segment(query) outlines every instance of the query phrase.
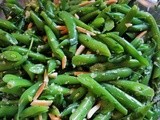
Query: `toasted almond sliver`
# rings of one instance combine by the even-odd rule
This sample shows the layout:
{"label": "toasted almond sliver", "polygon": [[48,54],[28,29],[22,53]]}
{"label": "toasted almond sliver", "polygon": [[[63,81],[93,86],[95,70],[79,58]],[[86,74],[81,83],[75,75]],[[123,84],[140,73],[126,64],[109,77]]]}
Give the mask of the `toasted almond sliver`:
{"label": "toasted almond sliver", "polygon": [[117,3],[119,1],[117,0],[107,0],[106,3],[106,4],[110,5],[111,4]]}
{"label": "toasted almond sliver", "polygon": [[47,70],[45,70],[44,75],[44,81],[43,79],[44,83],[46,83],[46,86],[48,84],[49,80]]}
{"label": "toasted almond sliver", "polygon": [[59,73],[56,72],[49,74],[49,78],[56,78],[58,74]]}
{"label": "toasted almond sliver", "polygon": [[96,1],[92,0],[90,1],[85,1],[79,4],[80,7],[82,7],[92,3]]}
{"label": "toasted almond sliver", "polygon": [[90,119],[99,108],[100,108],[101,104],[99,103],[92,108],[90,110],[87,115],[87,119]]}
{"label": "toasted almond sliver", "polygon": [[65,55],[62,60],[62,69],[65,69],[66,67],[67,61],[67,57]]}
{"label": "toasted almond sliver", "polygon": [[27,29],[31,29],[33,25],[33,24],[34,23],[30,22],[27,27]]}
{"label": "toasted almond sliver", "polygon": [[142,38],[147,32],[148,31],[144,31],[142,32],[135,37],[137,38]]}
{"label": "toasted almond sliver", "polygon": [[75,55],[79,55],[80,54],[84,51],[85,47],[84,45],[80,45],[75,54]]}
{"label": "toasted almond sliver", "polygon": [[32,101],[31,105],[34,106],[36,105],[41,106],[49,106],[54,102],[51,100],[35,100],[33,101]]}
{"label": "toasted almond sliver", "polygon": [[124,25],[128,28],[132,26],[132,23],[127,23]]}
{"label": "toasted almond sliver", "polygon": [[79,17],[75,12],[74,16],[78,19],[79,19]]}
{"label": "toasted almond sliver", "polygon": [[57,24],[56,28],[59,30],[66,30],[68,28],[65,26],[58,26]]}
{"label": "toasted almond sliver", "polygon": [[68,30],[66,29],[59,32],[63,35],[68,33]]}
{"label": "toasted almond sliver", "polygon": [[44,89],[46,85],[46,83],[42,83],[38,90],[37,91],[34,97],[33,96],[33,100],[38,100],[36,99],[40,96]]}
{"label": "toasted almond sliver", "polygon": [[81,74],[86,74],[90,72],[84,72],[79,71],[72,73],[76,76],[80,75]]}
{"label": "toasted almond sliver", "polygon": [[91,36],[95,36],[96,34],[81,27],[77,26],[76,27],[79,32],[80,32],[91,35]]}
{"label": "toasted almond sliver", "polygon": [[50,113],[49,112],[49,116],[51,120],[62,120],[58,117],[57,117],[54,115]]}

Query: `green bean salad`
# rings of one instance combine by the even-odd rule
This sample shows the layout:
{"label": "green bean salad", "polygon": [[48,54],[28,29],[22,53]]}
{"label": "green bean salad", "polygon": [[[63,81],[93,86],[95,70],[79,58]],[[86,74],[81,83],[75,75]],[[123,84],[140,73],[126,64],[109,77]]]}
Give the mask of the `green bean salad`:
{"label": "green bean salad", "polygon": [[50,120],[83,120],[87,119],[94,120],[157,120],[160,116],[160,94],[158,89],[160,88],[160,33],[159,28],[153,16],[149,13],[141,10],[129,0],[93,0],[89,1],[85,0],[28,0],[23,6],[18,0],[4,0],[0,6],[0,11],[4,13],[5,18],[0,18],[0,119],[5,120]]}

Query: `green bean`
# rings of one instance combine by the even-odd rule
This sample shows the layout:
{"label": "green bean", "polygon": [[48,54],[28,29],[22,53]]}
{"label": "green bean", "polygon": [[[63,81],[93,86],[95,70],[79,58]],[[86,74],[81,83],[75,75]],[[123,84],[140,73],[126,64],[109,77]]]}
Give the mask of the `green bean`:
{"label": "green bean", "polygon": [[129,76],[130,74],[131,76],[132,70],[129,68],[116,68],[118,69],[113,69],[111,70],[99,72],[88,73],[85,75],[88,75],[94,79],[99,82],[103,82],[112,80],[116,80],[120,78],[124,78]]}
{"label": "green bean", "polygon": [[0,61],[0,71],[2,71],[16,68],[23,64],[27,59],[26,55],[25,57],[24,55],[21,60],[15,62],[7,61]]}
{"label": "green bean", "polygon": [[79,82],[76,77],[63,74],[64,75],[59,75],[52,81],[55,83],[59,85],[72,84],[79,84]]}
{"label": "green bean", "polygon": [[19,116],[26,106],[33,98],[35,94],[39,87],[42,83],[40,81],[36,83],[30,87],[26,90],[24,91],[19,100],[18,107],[18,112],[16,118],[16,120],[19,120]]}
{"label": "green bean", "polygon": [[115,85],[121,88],[131,91],[135,94],[139,96],[139,95],[152,99],[154,95],[154,90],[151,88],[143,84],[137,82],[125,80],[120,80],[112,83],[116,84]]}
{"label": "green bean", "polygon": [[31,106],[23,110],[21,114],[20,113],[20,117],[24,119],[24,118],[29,117],[33,117],[40,114],[45,113],[48,111],[48,106]]}
{"label": "green bean", "polygon": [[89,13],[81,17],[80,20],[87,23],[88,22],[92,20],[92,18],[95,18],[100,12],[100,10],[96,10],[94,11]]}
{"label": "green bean", "polygon": [[103,55],[107,57],[110,57],[111,55],[111,54],[107,46],[108,45],[103,44],[102,42],[98,41],[91,37],[87,35],[83,34],[79,34],[79,40],[82,44],[90,49],[95,52],[101,55]]}
{"label": "green bean", "polygon": [[[115,86],[107,84],[103,84],[103,85],[105,88],[106,89],[118,100],[125,106],[128,108],[129,108],[134,111],[138,108],[142,106],[142,103],[141,103],[137,100],[131,96],[117,88],[118,87],[113,87]],[[153,113],[154,112],[150,111],[146,113],[148,114],[147,117],[149,118],[153,117]]]}
{"label": "green bean", "polygon": [[86,55],[87,54],[81,54],[83,55],[79,55],[73,56],[72,60],[72,64],[76,66],[86,65],[90,65],[98,62],[103,62],[108,61],[104,59],[106,58],[103,56],[95,56],[94,54],[90,54]]}
{"label": "green bean", "polygon": [[23,9],[16,4],[14,3],[5,3],[6,6],[10,8],[11,11],[15,11],[13,13],[17,15],[22,15],[24,11]]}
{"label": "green bean", "polygon": [[15,33],[10,34],[19,42],[24,44],[29,45],[31,42],[32,39],[35,43],[40,43],[40,40],[38,38],[34,37],[30,36],[32,35],[25,34]]}
{"label": "green bean", "polygon": [[48,68],[48,73],[50,74],[55,71],[55,70],[57,66],[57,64],[55,60],[53,59],[51,59],[47,61],[47,66],[48,66],[47,70]]}
{"label": "green bean", "polygon": [[21,96],[19,95],[21,95],[20,91],[22,91],[22,88],[17,87],[11,88],[10,88],[6,86],[2,86],[4,87],[0,87],[0,91],[4,93],[15,95]]}
{"label": "green bean", "polygon": [[73,19],[72,15],[65,11],[63,11],[59,12],[59,14],[60,18],[64,21],[67,28],[68,29],[69,39],[71,47],[69,49],[70,52],[74,54],[75,52],[78,41],[77,38],[78,38],[77,35],[76,25]]}
{"label": "green bean", "polygon": [[72,113],[72,111],[76,109],[79,105],[79,104],[75,102],[76,103],[73,103],[69,105],[68,106],[68,107],[64,109],[61,113],[61,117],[63,117]]}
{"label": "green bean", "polygon": [[93,105],[95,101],[95,100],[94,96],[90,93],[89,92],[81,102],[78,107],[71,115],[69,119],[72,120],[83,120]]}
{"label": "green bean", "polygon": [[97,17],[99,18],[95,18],[92,22],[91,25],[96,28],[101,28],[99,27],[103,26],[104,22],[105,24],[105,19],[102,17]]}
{"label": "green bean", "polygon": [[35,74],[34,73],[30,71],[30,69],[34,64],[32,62],[27,60],[23,65],[22,68],[23,66],[23,68],[29,76],[31,80],[33,80],[35,76]]}
{"label": "green bean", "polygon": [[43,31],[44,29],[44,24],[42,20],[32,11],[30,11],[30,14],[31,18],[39,30]]}
{"label": "green bean", "polygon": [[70,94],[71,90],[70,92],[70,89],[63,87],[59,85],[57,85],[54,83],[52,83],[52,84],[48,86],[48,87],[45,91],[44,90],[45,94],[50,94],[54,96],[58,94],[61,94],[66,95]]}
{"label": "green bean", "polygon": [[18,53],[19,52],[11,51],[5,51],[0,54],[0,59],[4,60],[4,59],[8,61],[15,62],[16,62],[22,59],[23,56]]}
{"label": "green bean", "polygon": [[[41,62],[46,62],[46,61],[48,58],[45,56],[43,54],[37,53],[36,52],[29,51],[29,49],[18,46],[10,46],[6,48],[6,50],[13,50],[13,51],[16,51],[23,55],[25,54],[27,54],[27,52],[29,57],[31,57],[33,60],[36,60]],[[28,53],[29,52],[29,53]]]}
{"label": "green bean", "polygon": [[10,45],[14,45],[18,44],[18,41],[10,34],[6,32],[1,29],[0,30],[0,40],[6,43],[4,44],[3,42],[4,46],[5,44]]}
{"label": "green bean", "polygon": [[0,27],[4,29],[11,30],[16,30],[17,28],[13,23],[7,20],[1,19],[0,20]]}
{"label": "green bean", "polygon": [[90,26],[86,24],[80,20],[75,17],[73,17],[74,21],[75,21],[76,25],[81,27],[92,32],[94,32],[94,29]]}
{"label": "green bean", "polygon": [[99,114],[92,120],[110,120],[111,116],[111,112],[109,112],[105,114]]}
{"label": "green bean", "polygon": [[52,31],[49,27],[45,25],[45,27],[44,28],[48,38],[48,42],[50,47],[52,51],[56,56],[57,57],[61,60],[62,60],[65,55],[64,55],[63,51],[59,48],[59,44],[56,37]]}
{"label": "green bean", "polygon": [[[151,104],[146,104],[148,105],[144,105],[136,109],[136,111],[123,118],[122,119],[122,120],[127,119],[144,119],[147,113],[151,108]],[[153,117],[153,119],[154,119],[154,118]]]}
{"label": "green bean", "polygon": [[30,71],[35,74],[43,74],[45,70],[45,66],[42,64],[36,64],[32,66],[29,68],[29,72]]}
{"label": "green bean", "polygon": [[20,87],[30,87],[32,84],[30,81],[19,77],[15,75],[10,74],[6,74],[2,79],[3,81],[7,83],[7,87],[9,88]]}
{"label": "green bean", "polygon": [[127,49],[125,50],[138,60],[144,65],[148,66],[149,64],[148,60],[141,55],[139,53],[130,43],[123,38],[122,38],[117,35],[109,33],[105,34],[109,37],[113,38],[115,40],[125,48],[123,49]]}
{"label": "green bean", "polygon": [[124,33],[127,29],[126,25],[124,24],[131,22],[131,21],[136,14],[137,14],[138,10],[137,6],[134,5],[132,8],[131,10],[130,8],[130,10],[119,24],[117,25],[116,30],[119,31],[120,35],[123,35]]}
{"label": "green bean", "polygon": [[115,108],[119,111],[125,115],[126,115],[128,111],[127,110],[127,109],[120,104],[109,92],[102,87],[99,83],[95,81],[92,77],[85,75],[81,74],[83,75],[79,75],[78,78],[78,79],[81,83],[82,84],[86,86],[88,88],[95,94],[100,97],[104,100],[111,102],[113,105],[114,103]]}
{"label": "green bean", "polygon": [[17,106],[14,105],[8,106],[1,105],[0,108],[0,118],[6,116],[7,117],[11,117],[12,116],[13,117],[17,112]]}
{"label": "green bean", "polygon": [[67,98],[73,101],[77,101],[83,97],[87,91],[84,87],[80,87],[78,88],[75,90],[73,90],[72,94]]}
{"label": "green bean", "polygon": [[139,25],[134,25],[128,28],[128,31],[133,32],[139,32],[144,31],[149,29],[149,26],[146,24],[137,24]]}
{"label": "green bean", "polygon": [[41,15],[49,27],[50,27],[57,37],[59,36],[59,32],[57,28],[55,27],[57,26],[52,19],[49,18],[47,14],[43,11],[42,11],[40,15]]}
{"label": "green bean", "polygon": [[98,35],[98,36],[102,42],[103,41],[106,45],[107,43],[107,46],[110,48],[108,49],[115,51],[113,52],[120,54],[118,53],[123,53],[124,51],[123,47],[117,42],[113,39],[108,37],[105,37],[107,36],[100,34],[102,35]]}

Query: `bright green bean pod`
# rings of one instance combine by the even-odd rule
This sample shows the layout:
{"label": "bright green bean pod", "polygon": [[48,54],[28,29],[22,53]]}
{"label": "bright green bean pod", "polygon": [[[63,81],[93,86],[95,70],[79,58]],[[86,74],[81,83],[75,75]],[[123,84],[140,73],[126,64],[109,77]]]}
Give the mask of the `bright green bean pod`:
{"label": "bright green bean pod", "polygon": [[139,53],[128,41],[123,38],[122,38],[117,35],[110,33],[105,34],[109,37],[113,38],[115,40],[120,44],[121,44],[126,51],[138,60],[144,65],[148,66],[149,64],[148,60],[141,55]]}
{"label": "bright green bean pod", "polygon": [[87,35],[83,34],[79,34],[79,40],[83,45],[87,47],[93,51],[99,53],[97,54],[103,55],[107,57],[110,57],[111,55],[111,54],[107,46],[108,45],[106,45],[103,43],[99,41],[98,41],[91,37]]}
{"label": "bright green bean pod", "polygon": [[45,27],[44,28],[48,38],[48,42],[50,47],[52,51],[55,55],[57,57],[61,60],[62,60],[65,55],[64,55],[63,51],[59,48],[59,44],[55,35],[49,27],[45,25]]}
{"label": "bright green bean pod", "polygon": [[21,60],[15,62],[7,61],[0,61],[0,71],[2,71],[16,68],[23,64],[27,59],[29,57],[23,56]]}
{"label": "bright green bean pod", "polygon": [[33,80],[35,76],[35,74],[34,73],[30,71],[30,69],[34,64],[31,62],[27,60],[23,65],[24,66],[22,66],[25,71],[29,76],[31,80]]}
{"label": "bright green bean pod", "polygon": [[48,88],[43,92],[46,94],[50,94],[56,96],[54,95],[61,94],[66,95],[70,94],[71,90],[69,88],[63,87],[54,83],[52,83],[52,84],[48,86]]}
{"label": "bright green bean pod", "polygon": [[[128,108],[129,108],[134,111],[138,108],[141,107],[142,107],[142,103],[141,103],[137,100],[131,96],[126,93],[122,91],[116,87],[112,85],[107,84],[103,84],[103,88],[104,86],[106,90],[107,89],[119,102],[120,100],[120,104],[121,103]],[[152,111],[148,111],[150,112],[146,112],[149,114],[146,116],[150,118],[153,117],[153,112]]]}
{"label": "bright green bean pod", "polygon": [[21,95],[20,91],[22,91],[22,88],[17,87],[11,88],[6,87],[8,86],[2,86],[4,87],[0,87],[0,91],[4,93],[15,95],[21,96],[19,95]]}
{"label": "bright green bean pod", "polygon": [[149,25],[145,24],[137,24],[139,25],[134,25],[130,27],[129,27],[127,31],[132,32],[139,32],[144,31],[149,29]]}
{"label": "bright green bean pod", "polygon": [[0,105],[0,118],[5,117],[5,116],[8,117],[14,117],[14,116],[17,112],[17,106],[13,105],[8,106]]}
{"label": "bright green bean pod", "polygon": [[73,103],[67,106],[69,107],[66,108],[62,111],[60,116],[63,117],[72,113],[72,111],[78,107],[79,105],[79,104],[75,102],[76,103]]}
{"label": "bright green bean pod", "polygon": [[103,114],[101,113],[97,115],[96,116],[93,120],[110,120],[111,116],[111,114],[113,113],[109,112],[105,114]]}
{"label": "bright green bean pod", "polygon": [[10,46],[5,49],[7,50],[11,50],[16,51],[23,55],[27,54],[28,52],[28,56],[31,57],[32,60],[36,60],[42,62],[46,62],[46,61],[48,58],[42,54],[31,51],[29,51],[29,49],[23,47],[17,46]]}
{"label": "bright green bean pod", "polygon": [[0,20],[0,27],[4,29],[11,30],[17,30],[17,27],[11,22],[7,20],[1,19]]}
{"label": "bright green bean pod", "polygon": [[135,4],[129,11],[120,23],[117,25],[116,30],[119,31],[120,35],[122,35],[126,32],[127,28],[125,24],[128,23],[130,23],[135,15],[137,14],[138,10],[137,6]]}
{"label": "bright green bean pod", "polygon": [[20,118],[24,118],[22,119],[29,117],[34,117],[40,114],[48,112],[49,107],[47,106],[31,106],[27,108],[22,111],[20,115]]}
{"label": "bright green bean pod", "polygon": [[88,22],[97,16],[100,12],[100,10],[96,10],[92,12],[85,15],[80,18],[80,20],[81,20],[86,23]]}
{"label": "bright green bean pod", "polygon": [[47,14],[46,14],[43,10],[40,15],[41,15],[49,27],[50,27],[57,37],[59,36],[59,32],[57,28],[55,27],[57,26],[51,18],[49,18]]}
{"label": "bright green bean pod", "polygon": [[85,95],[87,91],[86,88],[82,87],[80,87],[74,90],[73,91],[69,97],[68,97],[71,101],[75,101],[74,102],[79,100],[80,99]]}
{"label": "bright green bean pod", "polygon": [[113,84],[123,89],[130,91],[139,96],[144,96],[144,97],[152,99],[154,95],[154,90],[148,86],[141,83],[136,82],[132,81],[124,80],[118,80],[120,81],[113,82]]}
{"label": "bright green bean pod", "polygon": [[122,105],[122,104],[117,101],[110,93],[97,82],[91,77],[87,75],[83,74],[85,75],[81,74],[83,75],[79,75],[78,78],[78,79],[81,83],[82,84],[86,86],[88,88],[95,94],[100,97],[101,97],[101,99],[108,101],[113,104],[116,109],[125,115],[127,114],[128,110],[123,106]]}
{"label": "bright green bean pod", "polygon": [[27,104],[29,104],[29,103],[33,98],[39,87],[39,86],[43,83],[39,81],[33,85],[26,90],[24,91],[19,100],[18,107],[18,112],[16,118],[16,120],[19,120],[19,116],[22,111],[23,111]]}
{"label": "bright green bean pod", "polygon": [[76,77],[63,74],[62,75],[58,75],[53,81],[55,83],[59,85],[72,84],[79,84],[79,82]]}
{"label": "bright green bean pod", "polygon": [[64,21],[66,26],[68,30],[70,45],[71,45],[69,49],[70,52],[74,54],[75,53],[78,42],[77,38],[78,40],[78,37],[76,27],[76,25],[73,18],[71,14],[65,11],[63,11],[59,12],[59,14],[60,18]]}
{"label": "bright green bean pod", "polygon": [[6,74],[2,79],[3,81],[7,83],[7,87],[9,88],[20,87],[29,87],[33,84],[28,80],[24,79],[15,75],[10,74]]}
{"label": "bright green bean pod", "polygon": [[8,61],[15,62],[19,61],[24,57],[22,55],[15,51],[5,51],[1,53],[0,54],[0,59],[3,60],[4,60],[4,59]]}
{"label": "bright green bean pod", "polygon": [[129,68],[123,67],[125,68],[119,68],[106,71],[98,72],[89,73],[85,74],[88,75],[94,79],[98,82],[103,82],[113,80],[117,80],[118,79],[127,77],[131,75],[132,71],[130,68]]}
{"label": "bright green bean pod", "polygon": [[103,25],[105,21],[106,20],[102,17],[98,17],[96,18],[92,21],[91,26],[95,27],[96,28],[100,28],[102,25],[103,27]]}
{"label": "bright green bean pod", "polygon": [[14,33],[10,34],[19,42],[27,45],[30,45],[32,39],[35,43],[40,43],[40,40],[37,38],[31,36],[27,34]]}
{"label": "bright green bean pod", "polygon": [[81,55],[76,55],[72,57],[72,64],[75,66],[87,65],[91,65],[98,62],[104,62],[108,60],[103,56],[97,56],[93,54],[83,54]]}
{"label": "bright green bean pod", "polygon": [[113,39],[108,37],[105,37],[107,36],[100,34],[102,35],[98,35],[98,36],[102,42],[103,41],[106,45],[107,43],[107,47],[108,46],[110,50],[115,51],[113,52],[120,54],[118,53],[123,53],[124,52],[124,48],[117,42]]}
{"label": "bright green bean pod", "polygon": [[18,41],[10,34],[6,32],[1,29],[0,30],[0,40],[6,43],[4,44],[3,42],[4,46],[5,44],[10,45],[14,45],[18,44]]}
{"label": "bright green bean pod", "polygon": [[55,70],[57,66],[57,64],[55,60],[53,59],[51,59],[47,61],[47,66],[48,74],[50,74],[55,71]]}
{"label": "bright green bean pod", "polygon": [[33,20],[34,23],[40,31],[43,31],[44,29],[44,22],[37,16],[39,15],[37,15],[32,11],[30,11],[30,15],[32,20]]}
{"label": "bright green bean pod", "polygon": [[90,93],[89,92],[81,102],[78,107],[71,115],[69,119],[72,120],[83,120],[89,111],[92,107],[95,102],[95,100],[94,96]]}

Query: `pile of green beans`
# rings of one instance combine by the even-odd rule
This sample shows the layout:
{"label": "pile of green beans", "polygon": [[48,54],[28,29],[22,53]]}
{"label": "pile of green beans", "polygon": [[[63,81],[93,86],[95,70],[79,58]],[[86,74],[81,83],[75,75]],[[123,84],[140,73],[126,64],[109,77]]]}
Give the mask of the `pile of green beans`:
{"label": "pile of green beans", "polygon": [[82,120],[86,119],[99,120],[157,120],[160,115],[160,96],[158,91],[160,83],[160,32],[157,23],[151,14],[140,10],[137,6],[132,4],[128,1],[120,0],[114,3],[110,3],[105,0],[86,1],[78,0],[62,0],[58,1],[48,0],[32,0],[28,2],[23,6],[16,0],[7,0],[0,6],[0,10],[4,12],[5,18],[0,18],[0,119],[5,120],[13,119],[16,120],[27,120],[31,119],[38,120]]}

